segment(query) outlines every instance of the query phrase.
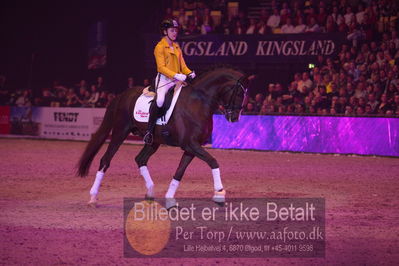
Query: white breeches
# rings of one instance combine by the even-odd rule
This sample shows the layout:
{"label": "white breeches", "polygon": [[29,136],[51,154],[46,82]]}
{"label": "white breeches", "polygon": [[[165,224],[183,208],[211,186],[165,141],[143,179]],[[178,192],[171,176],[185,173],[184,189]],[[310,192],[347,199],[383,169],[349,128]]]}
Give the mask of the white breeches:
{"label": "white breeches", "polygon": [[157,78],[156,76],[156,81],[157,83],[159,78],[159,81],[156,92],[157,94],[157,98],[156,102],[158,107],[162,107],[164,103],[166,93],[170,90],[169,89],[175,85],[175,82],[171,79],[162,74],[158,73]]}

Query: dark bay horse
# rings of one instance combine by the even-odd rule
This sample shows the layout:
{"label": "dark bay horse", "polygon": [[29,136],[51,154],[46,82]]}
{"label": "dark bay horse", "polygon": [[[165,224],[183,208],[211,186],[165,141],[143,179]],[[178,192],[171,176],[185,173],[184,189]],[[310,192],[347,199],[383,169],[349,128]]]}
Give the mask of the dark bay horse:
{"label": "dark bay horse", "polygon": [[[171,118],[165,126],[156,126],[154,134],[154,142],[150,145],[145,145],[135,159],[140,171],[146,183],[147,190],[146,197],[150,198],[154,197],[154,185],[147,167],[148,160],[157,150],[161,144],[165,144],[165,138],[163,132],[168,132],[168,140],[166,144],[181,147],[184,152],[165,197],[167,199],[172,199],[170,205],[174,205],[174,195],[187,167],[195,156],[206,162],[211,168],[214,181],[214,194],[213,201],[218,202],[224,202],[225,195],[220,176],[218,161],[208,153],[202,146],[211,136],[213,123],[212,116],[219,106],[223,105],[226,119],[231,122],[238,121],[247,93],[248,80],[242,72],[225,67],[208,71],[197,78],[188,85],[182,88]],[[130,133],[142,136],[146,133],[147,123],[137,122],[133,117],[133,111],[136,100],[141,95],[141,91],[133,90],[127,90],[116,98],[106,110],[103,121],[96,133],[93,135],[79,161],[77,174],[82,177],[87,176],[92,161],[112,130],[111,141],[105,153],[101,159],[94,183],[90,191],[91,198],[89,204],[96,205],[98,190],[104,174],[109,167],[112,159],[120,146]]]}

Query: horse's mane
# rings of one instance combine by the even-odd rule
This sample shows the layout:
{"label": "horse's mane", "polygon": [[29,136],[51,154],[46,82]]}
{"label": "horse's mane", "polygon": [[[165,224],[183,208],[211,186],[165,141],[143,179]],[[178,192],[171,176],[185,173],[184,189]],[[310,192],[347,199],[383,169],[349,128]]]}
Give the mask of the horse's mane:
{"label": "horse's mane", "polygon": [[191,84],[194,88],[197,87],[201,87],[201,84],[209,80],[210,76],[213,75],[217,74],[220,72],[225,73],[223,74],[229,73],[231,79],[235,78],[237,79],[240,77],[235,77],[237,73],[243,76],[244,74],[242,71],[230,65],[213,65],[206,71],[200,74]]}

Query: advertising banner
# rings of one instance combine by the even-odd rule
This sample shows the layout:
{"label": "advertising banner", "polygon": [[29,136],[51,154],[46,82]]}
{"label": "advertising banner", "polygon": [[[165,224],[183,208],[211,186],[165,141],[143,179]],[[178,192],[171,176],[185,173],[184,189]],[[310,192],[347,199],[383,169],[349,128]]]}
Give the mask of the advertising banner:
{"label": "advertising banner", "polygon": [[92,109],[88,108],[56,108],[44,107],[39,109],[38,116],[41,123],[39,135],[46,138],[62,139],[79,140],[89,140],[93,131],[93,122]]}
{"label": "advertising banner", "polygon": [[10,107],[8,106],[0,106],[0,134],[9,134],[10,132]]}
{"label": "advertising banner", "polygon": [[337,117],[303,116],[241,116],[240,121],[236,123],[228,123],[223,115],[215,115],[213,128],[212,143],[214,148],[224,148],[247,149],[283,151],[349,154],[376,155],[389,156],[399,156],[399,118],[364,117]]}
{"label": "advertising banner", "polygon": [[[326,34],[320,33],[308,33],[306,34],[284,34],[262,35],[207,35],[187,36],[181,37],[178,41],[186,60],[192,64],[199,63],[225,63],[229,64],[234,63],[240,64],[253,63],[266,63],[315,62],[318,55],[333,57],[338,51],[341,45],[345,40],[345,35],[338,33],[333,33]],[[146,60],[149,65],[153,65],[155,60],[153,55],[154,47],[160,39],[160,35],[146,35]]]}
{"label": "advertising banner", "polygon": [[40,125],[41,127],[40,121],[39,112],[41,108],[35,107],[10,107],[10,134],[18,135],[39,136],[40,134]]}

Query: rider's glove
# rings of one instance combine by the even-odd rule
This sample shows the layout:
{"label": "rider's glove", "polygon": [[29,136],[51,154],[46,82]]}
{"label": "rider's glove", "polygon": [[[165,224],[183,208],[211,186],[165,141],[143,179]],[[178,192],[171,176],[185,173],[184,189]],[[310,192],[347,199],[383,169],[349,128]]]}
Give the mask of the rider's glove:
{"label": "rider's glove", "polygon": [[174,79],[175,79],[179,81],[185,81],[187,76],[183,74],[175,74]]}
{"label": "rider's glove", "polygon": [[195,72],[193,71],[187,76],[191,79],[194,79],[196,76]]}

